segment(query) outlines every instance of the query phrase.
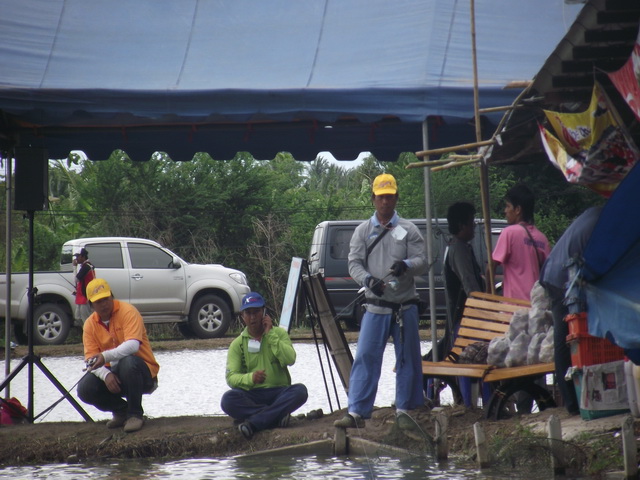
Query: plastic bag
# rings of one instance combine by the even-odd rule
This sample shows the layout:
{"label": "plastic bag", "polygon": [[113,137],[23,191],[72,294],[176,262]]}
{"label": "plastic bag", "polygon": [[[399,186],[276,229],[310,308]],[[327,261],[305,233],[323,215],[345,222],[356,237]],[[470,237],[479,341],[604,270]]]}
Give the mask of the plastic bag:
{"label": "plastic bag", "polygon": [[509,351],[510,342],[508,336],[499,336],[501,337],[496,337],[491,340],[488,348],[487,363],[494,366],[499,367],[505,367],[505,359]]}
{"label": "plastic bag", "polygon": [[541,332],[535,334],[531,336],[531,340],[527,352],[527,364],[531,365],[539,363],[539,357],[540,353],[541,345],[546,336],[546,332]]}
{"label": "plastic bag", "polygon": [[539,333],[546,333],[549,328],[553,325],[552,313],[548,310],[543,309],[536,307],[534,307],[529,310],[528,333],[532,336]]}
{"label": "plastic bag", "polygon": [[512,318],[510,322],[508,331],[507,336],[512,343],[515,340],[519,334],[528,332],[529,314],[529,309],[521,309],[514,312]]}
{"label": "plastic bag", "polygon": [[551,302],[544,288],[537,280],[534,284],[530,293],[531,300],[531,304],[532,308],[537,308],[541,310],[551,310]]}
{"label": "plastic bag", "polygon": [[505,359],[505,365],[508,367],[512,367],[525,365],[527,362],[528,348],[531,338],[526,332],[522,332],[510,343],[509,351]]}
{"label": "plastic bag", "polygon": [[554,329],[552,325],[547,332],[544,339],[541,344],[539,358],[539,363],[548,363],[554,361]]}

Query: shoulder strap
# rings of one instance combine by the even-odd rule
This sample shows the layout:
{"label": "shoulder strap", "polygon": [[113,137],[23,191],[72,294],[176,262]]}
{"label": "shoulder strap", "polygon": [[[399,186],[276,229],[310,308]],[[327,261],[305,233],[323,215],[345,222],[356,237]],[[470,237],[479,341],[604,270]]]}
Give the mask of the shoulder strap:
{"label": "shoulder strap", "polygon": [[532,246],[534,248],[538,262],[539,270],[542,266],[543,262],[541,262],[538,249],[532,236],[528,229],[527,229],[525,225],[521,224],[520,224],[523,228],[531,240]]}
{"label": "shoulder strap", "polygon": [[383,231],[376,238],[372,243],[367,249],[365,258],[368,258],[369,255],[373,249],[381,240],[392,228],[386,227],[385,227]]}

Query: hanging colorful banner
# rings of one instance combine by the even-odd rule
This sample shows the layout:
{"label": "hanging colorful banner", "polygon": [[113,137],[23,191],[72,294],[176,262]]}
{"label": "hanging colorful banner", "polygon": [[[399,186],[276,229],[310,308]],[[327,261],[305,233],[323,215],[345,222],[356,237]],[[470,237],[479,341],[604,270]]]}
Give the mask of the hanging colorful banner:
{"label": "hanging colorful banner", "polygon": [[617,71],[612,73],[607,74],[618,91],[625,100],[637,118],[640,119],[640,30],[629,59],[625,62],[624,66]]}
{"label": "hanging colorful banner", "polygon": [[584,185],[608,197],[640,157],[640,151],[624,127],[609,99],[597,81],[594,86],[591,102],[587,110],[580,113],[563,113],[543,110],[557,137],[540,125],[541,137],[546,151],[551,161],[562,171],[569,182]]}

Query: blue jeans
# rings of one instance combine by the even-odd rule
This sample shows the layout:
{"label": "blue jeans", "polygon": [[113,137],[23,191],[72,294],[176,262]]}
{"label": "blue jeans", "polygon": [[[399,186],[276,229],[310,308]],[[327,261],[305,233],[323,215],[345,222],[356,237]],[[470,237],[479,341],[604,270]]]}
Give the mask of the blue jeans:
{"label": "blue jeans", "polygon": [[142,417],[144,412],[142,406],[142,395],[153,390],[155,383],[145,362],[138,356],[132,355],[121,359],[111,371],[116,374],[120,381],[121,392],[118,394],[110,393],[104,381],[92,374],[88,374],[82,378],[77,388],[78,397],[84,402],[94,406],[102,411],[108,411],[120,414],[125,414],[129,417]]}
{"label": "blue jeans", "polygon": [[294,384],[290,386],[263,388],[256,388],[249,390],[234,388],[224,393],[221,400],[221,407],[224,412],[235,420],[240,421],[247,421],[258,431],[275,427],[282,418],[296,410],[307,401],[308,395],[306,386],[302,384]]}
{"label": "blue jeans", "polygon": [[422,381],[422,363],[418,325],[418,313],[417,306],[413,305],[402,312],[404,325],[402,333],[398,323],[393,319],[391,314],[375,314],[368,311],[363,316],[355,357],[349,380],[348,411],[355,413],[366,419],[371,417],[379,381],[384,351],[389,337],[393,337],[395,354],[396,384],[395,404],[397,409],[408,410],[414,409],[424,404]]}

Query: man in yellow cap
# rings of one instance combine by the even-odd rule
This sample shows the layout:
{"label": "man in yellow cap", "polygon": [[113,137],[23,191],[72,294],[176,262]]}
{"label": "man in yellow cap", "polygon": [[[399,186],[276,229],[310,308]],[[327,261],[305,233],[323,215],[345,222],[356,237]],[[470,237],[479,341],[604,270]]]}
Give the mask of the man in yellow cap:
{"label": "man in yellow cap", "polygon": [[412,428],[414,423],[407,412],[424,404],[422,381],[422,367],[418,326],[418,299],[414,277],[423,273],[427,266],[424,240],[418,228],[411,222],[400,217],[395,210],[398,199],[396,179],[392,175],[382,174],[374,179],[371,199],[376,211],[371,218],[358,226],[351,239],[348,259],[349,273],[356,282],[365,287],[366,311],[362,319],[355,360],[350,375],[347,416],[333,424],[342,428],[364,427],[364,420],[371,417],[380,377],[383,354],[389,337],[393,336],[396,359],[396,392],[395,401],[398,425],[402,428]]}
{"label": "man in yellow cap", "polygon": [[128,433],[140,430],[144,423],[142,403],[142,394],[154,391],[157,386],[157,376],[159,367],[152,352],[143,320],[138,310],[132,305],[115,299],[107,282],[103,279],[97,278],[88,283],[86,291],[88,300],[94,312],[85,322],[83,333],[84,355],[88,368],[92,374],[84,376],[78,386],[78,395],[80,399],[102,411],[111,411],[114,417],[106,423],[108,428],[118,428],[124,426],[124,431]]}

